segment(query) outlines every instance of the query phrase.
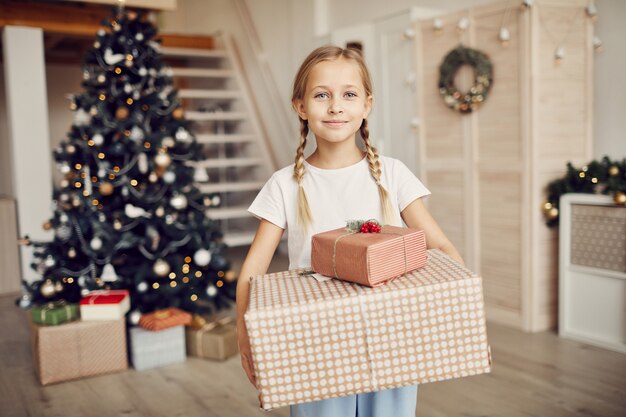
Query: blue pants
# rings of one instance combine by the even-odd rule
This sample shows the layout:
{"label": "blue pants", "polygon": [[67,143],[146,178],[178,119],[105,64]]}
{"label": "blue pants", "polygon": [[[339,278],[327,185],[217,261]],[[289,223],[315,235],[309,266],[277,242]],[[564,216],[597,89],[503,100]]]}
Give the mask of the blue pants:
{"label": "blue pants", "polygon": [[408,386],[376,392],[358,394],[294,405],[290,406],[290,417],[386,417],[390,416],[397,417],[415,417],[418,386]]}

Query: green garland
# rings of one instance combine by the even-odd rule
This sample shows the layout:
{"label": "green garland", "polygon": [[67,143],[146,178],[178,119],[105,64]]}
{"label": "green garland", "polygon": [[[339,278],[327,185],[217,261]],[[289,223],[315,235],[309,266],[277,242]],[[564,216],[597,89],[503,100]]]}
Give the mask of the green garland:
{"label": "green garland", "polygon": [[606,156],[599,162],[594,160],[579,169],[574,167],[569,161],[567,165],[567,172],[564,178],[550,182],[547,187],[547,199],[542,208],[546,221],[547,226],[554,227],[559,224],[559,203],[561,195],[568,193],[612,194],[616,204],[622,205],[626,204],[626,157],[621,161],[612,161]]}
{"label": "green garland", "polygon": [[[493,67],[487,55],[483,52],[460,45],[456,48],[447,54],[439,69],[440,74],[439,83],[439,91],[447,106],[462,113],[470,113],[478,108],[486,99],[493,81]],[[475,75],[475,79],[474,83],[468,92],[463,93],[458,90],[454,84],[455,74],[462,65],[471,65],[474,69]]]}

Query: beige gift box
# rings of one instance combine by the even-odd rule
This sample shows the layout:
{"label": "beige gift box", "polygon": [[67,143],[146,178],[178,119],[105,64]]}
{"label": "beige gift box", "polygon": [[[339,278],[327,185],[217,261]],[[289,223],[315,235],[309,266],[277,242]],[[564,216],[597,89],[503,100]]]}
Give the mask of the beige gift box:
{"label": "beige gift box", "polygon": [[37,374],[42,385],[46,385],[69,380],[121,371],[128,369],[125,319],[104,321],[76,321],[55,326],[40,326],[30,322],[33,353]]}
{"label": "beige gift box", "polygon": [[294,404],[474,375],[490,372],[491,361],[486,332],[481,278],[439,250],[429,250],[429,262],[425,267],[389,281],[384,285],[372,288],[335,279],[319,281],[298,269],[255,277],[251,282],[249,307],[244,317],[249,335],[261,408],[266,410]]}

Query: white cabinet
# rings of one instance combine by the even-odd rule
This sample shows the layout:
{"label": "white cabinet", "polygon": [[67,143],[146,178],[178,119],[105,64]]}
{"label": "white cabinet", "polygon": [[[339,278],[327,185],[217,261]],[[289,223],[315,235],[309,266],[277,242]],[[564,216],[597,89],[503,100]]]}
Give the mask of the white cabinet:
{"label": "white cabinet", "polygon": [[560,201],[559,294],[559,335],[565,337],[626,353],[626,207],[613,204],[611,197],[602,195],[576,194],[565,194]]}

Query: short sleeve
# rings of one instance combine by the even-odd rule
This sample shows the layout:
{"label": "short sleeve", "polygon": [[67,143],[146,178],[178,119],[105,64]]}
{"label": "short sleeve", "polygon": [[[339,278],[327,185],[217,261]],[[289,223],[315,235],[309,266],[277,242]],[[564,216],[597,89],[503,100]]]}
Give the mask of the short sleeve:
{"label": "short sleeve", "polygon": [[260,219],[264,219],[272,223],[281,228],[286,229],[287,223],[285,205],[282,190],[275,172],[265,184],[249,207],[248,212]]}
{"label": "short sleeve", "polygon": [[402,211],[411,203],[416,199],[430,195],[431,193],[424,185],[409,169],[403,162],[396,160],[394,172],[394,182],[396,186],[396,192],[399,210]]}

